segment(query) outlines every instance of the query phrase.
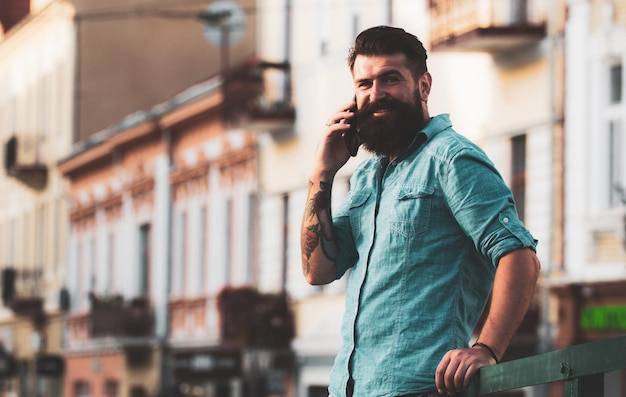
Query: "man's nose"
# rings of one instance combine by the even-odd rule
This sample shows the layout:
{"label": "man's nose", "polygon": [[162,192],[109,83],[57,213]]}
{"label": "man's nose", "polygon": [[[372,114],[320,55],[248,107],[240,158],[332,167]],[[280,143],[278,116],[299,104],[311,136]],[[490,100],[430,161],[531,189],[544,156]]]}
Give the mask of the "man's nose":
{"label": "man's nose", "polygon": [[380,83],[374,82],[372,85],[369,96],[370,102],[375,102],[385,97],[386,93]]}

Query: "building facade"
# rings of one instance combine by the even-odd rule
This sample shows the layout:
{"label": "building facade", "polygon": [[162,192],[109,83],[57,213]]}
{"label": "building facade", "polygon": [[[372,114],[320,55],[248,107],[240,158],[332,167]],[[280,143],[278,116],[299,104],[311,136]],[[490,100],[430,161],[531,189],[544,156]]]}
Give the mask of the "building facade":
{"label": "building facade", "polygon": [[73,64],[74,37],[72,20],[73,10],[66,3],[42,0],[38,1],[17,0],[3,2],[0,8],[0,137],[3,169],[0,173],[0,188],[3,193],[0,199],[0,260],[3,304],[0,310],[0,354],[4,363],[0,383],[0,395],[61,396],[64,368],[62,354],[62,312],[59,298],[64,284],[66,258],[67,213],[65,182],[55,166],[57,160],[66,155],[71,147]]}
{"label": "building facade", "polygon": [[[625,101],[623,95],[625,89],[623,64],[626,60],[626,1],[597,1],[567,1],[568,11],[566,42],[566,76],[565,138],[566,142],[564,159],[565,193],[564,251],[565,265],[561,273],[552,278],[550,288],[555,301],[556,320],[555,347],[559,348],[625,333],[626,295],[624,291],[626,276],[625,214],[626,198],[626,176]],[[605,376],[605,395],[622,396],[626,389],[626,371],[618,371]]]}
{"label": "building facade", "polygon": [[58,167],[69,180],[71,194],[68,292],[74,298],[67,314],[67,330],[65,391],[70,395],[109,396],[258,396],[260,386],[284,393],[289,384],[291,319],[285,296],[279,293],[261,295],[256,288],[258,248],[258,151],[256,134],[243,128],[226,128],[223,121],[223,94],[221,80],[213,79],[190,88],[170,100],[145,111],[132,114],[116,125],[93,136],[75,149]]}
{"label": "building facade", "polygon": [[[0,310],[0,363],[10,370],[0,374],[0,396],[252,396],[269,395],[311,397],[326,395],[329,372],[339,347],[345,280],[322,287],[308,286],[301,274],[300,225],[315,149],[327,116],[354,96],[351,77],[345,61],[348,48],[361,30],[379,24],[397,25],[417,35],[428,48],[433,89],[429,103],[432,114],[450,113],[455,128],[485,149],[513,191],[521,217],[538,240],[542,275],[532,308],[507,353],[506,360],[623,333],[625,261],[626,152],[623,66],[626,50],[626,2],[622,0],[380,0],[364,2],[353,0],[174,1],[6,0],[0,7],[0,128],[4,169],[0,176],[0,262],[4,305]],[[334,206],[346,194],[352,169],[368,155],[362,151],[341,170],[332,189]],[[623,371],[607,376],[606,396],[622,396],[626,381]],[[558,385],[515,391],[519,397],[563,395]]]}
{"label": "building facade", "polygon": [[[473,77],[478,82],[471,91],[475,98],[480,98],[482,118],[476,140],[490,156],[513,192],[520,218],[539,241],[538,256],[542,264],[542,273],[532,306],[503,359],[512,359],[545,351],[551,349],[553,319],[549,317],[551,301],[547,291],[543,286],[553,273],[563,268],[563,232],[563,187],[562,162],[564,146],[563,132],[564,80],[564,50],[565,4],[561,1],[469,1],[460,6],[458,2],[442,0],[430,3],[431,27],[431,44],[433,53],[450,53],[443,62],[460,61],[458,69],[462,69],[465,56],[475,60],[481,67]],[[524,395],[535,395],[542,392],[536,389],[523,391]]]}
{"label": "building facade", "polygon": [[[181,2],[173,0],[147,2],[139,0],[101,2],[97,0],[65,0],[75,8],[76,62],[76,88],[74,103],[75,128],[74,141],[85,140],[92,134],[110,126],[133,112],[147,109],[170,98],[188,88],[239,64],[255,53],[256,19],[252,0],[230,1],[217,1],[205,0],[190,2]],[[234,14],[227,16],[222,13],[232,9]]]}
{"label": "building facade", "polygon": [[[88,395],[131,396],[198,392],[200,386],[209,395],[223,390],[242,395],[242,347],[268,348],[268,342],[230,346],[225,359],[215,360],[216,341],[223,338],[217,307],[216,292],[227,286],[254,285],[254,245],[250,241],[255,202],[256,139],[238,127],[237,120],[250,107],[258,89],[254,76],[238,76],[240,66],[254,60],[255,14],[249,2],[198,2],[182,5],[172,0],[151,5],[140,1],[111,2],[50,0],[10,0],[0,7],[2,31],[0,38],[0,120],[5,170],[0,181],[4,194],[0,222],[4,307],[0,317],[1,357],[10,369],[1,375],[0,394],[32,396]],[[223,386],[215,379],[204,386],[186,384],[206,373],[206,366],[188,369],[187,362],[224,362],[234,381]],[[173,138],[140,117],[147,110],[167,119],[179,134]],[[272,365],[274,354],[264,366],[276,382],[285,376]],[[273,308],[286,300],[263,298],[266,307]],[[191,243],[180,235],[205,233]],[[231,134],[225,138],[216,137],[227,129]],[[187,354],[200,349],[200,357]],[[223,121],[229,127],[214,127]],[[173,105],[189,105],[182,110]]]}

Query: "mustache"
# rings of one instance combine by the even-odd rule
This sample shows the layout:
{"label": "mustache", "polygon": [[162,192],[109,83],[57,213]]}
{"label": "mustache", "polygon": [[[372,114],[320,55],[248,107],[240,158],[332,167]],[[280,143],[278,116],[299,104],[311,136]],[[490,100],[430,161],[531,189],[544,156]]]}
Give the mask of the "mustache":
{"label": "mustache", "polygon": [[398,110],[407,109],[407,104],[392,98],[383,98],[383,99],[373,102],[368,103],[362,106],[362,107],[359,111],[360,116],[366,117],[374,113],[387,110]]}

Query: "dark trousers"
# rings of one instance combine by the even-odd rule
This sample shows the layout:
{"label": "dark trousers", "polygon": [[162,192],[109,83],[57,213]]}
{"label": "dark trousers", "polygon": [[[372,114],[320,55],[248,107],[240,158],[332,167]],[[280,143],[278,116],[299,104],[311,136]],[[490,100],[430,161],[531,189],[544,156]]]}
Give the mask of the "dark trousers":
{"label": "dark trousers", "polygon": [[[398,396],[396,397],[434,397],[441,396],[441,395],[433,391],[434,392],[418,393],[409,394]],[[353,392],[354,388],[354,382],[352,378],[350,378],[347,385],[346,392],[347,397],[361,397],[359,396],[354,396]]]}

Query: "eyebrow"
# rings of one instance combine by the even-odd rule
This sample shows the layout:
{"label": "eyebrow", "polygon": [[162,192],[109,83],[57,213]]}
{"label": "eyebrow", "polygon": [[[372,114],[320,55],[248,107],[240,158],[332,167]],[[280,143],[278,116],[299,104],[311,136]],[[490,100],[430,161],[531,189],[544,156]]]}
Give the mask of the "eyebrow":
{"label": "eyebrow", "polygon": [[388,77],[393,76],[398,76],[402,77],[402,73],[396,69],[392,69],[390,70],[389,70],[379,74],[377,77],[380,78]]}
{"label": "eyebrow", "polygon": [[382,72],[378,74],[371,78],[363,78],[355,80],[355,83],[359,84],[359,83],[367,81],[371,81],[376,79],[394,76],[397,76],[402,77],[402,73],[400,73],[400,71],[396,69],[391,69]]}

